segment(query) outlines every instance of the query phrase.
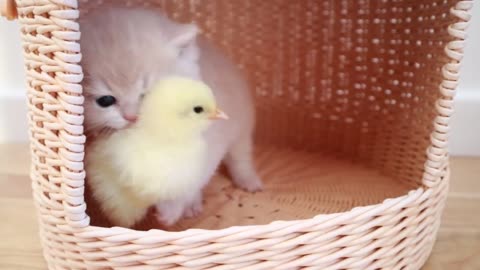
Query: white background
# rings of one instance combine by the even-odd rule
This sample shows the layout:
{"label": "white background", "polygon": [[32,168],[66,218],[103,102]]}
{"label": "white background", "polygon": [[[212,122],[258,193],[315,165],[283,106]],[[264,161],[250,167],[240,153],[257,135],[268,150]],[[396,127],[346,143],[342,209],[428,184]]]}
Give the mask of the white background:
{"label": "white background", "polygon": [[[23,62],[18,23],[5,21],[2,17],[0,21],[0,143],[13,142],[26,142],[28,138],[26,128],[26,116]],[[456,155],[473,155],[480,156],[480,68],[475,65],[480,63],[480,5],[475,5],[473,13],[473,18],[469,30],[469,34],[461,80],[456,101],[456,114],[453,120],[450,146],[451,154]]]}

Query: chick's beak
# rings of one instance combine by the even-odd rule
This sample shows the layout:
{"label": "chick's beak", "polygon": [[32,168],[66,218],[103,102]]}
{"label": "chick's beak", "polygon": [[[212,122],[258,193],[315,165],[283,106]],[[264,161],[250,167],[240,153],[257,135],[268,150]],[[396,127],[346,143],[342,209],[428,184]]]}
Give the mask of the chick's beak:
{"label": "chick's beak", "polygon": [[222,111],[218,109],[216,109],[214,113],[210,115],[209,119],[215,120],[222,119],[226,120],[229,119],[228,115]]}

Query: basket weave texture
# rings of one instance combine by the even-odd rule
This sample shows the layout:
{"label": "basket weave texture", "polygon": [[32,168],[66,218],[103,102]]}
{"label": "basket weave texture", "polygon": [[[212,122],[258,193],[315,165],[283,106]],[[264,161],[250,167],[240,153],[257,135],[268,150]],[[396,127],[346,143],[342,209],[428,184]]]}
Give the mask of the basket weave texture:
{"label": "basket weave texture", "polygon": [[[434,243],[446,197],[449,177],[447,144],[450,118],[453,112],[453,102],[472,1],[438,0],[409,1],[341,0],[337,1],[243,0],[164,0],[136,1],[16,0],[21,27],[27,77],[30,137],[32,160],[31,179],[45,257],[51,269],[185,269],[419,269],[428,257]],[[146,231],[92,226],[84,196],[85,189],[83,115],[82,79],[79,16],[103,4],[113,5],[146,6],[161,10],[178,21],[199,23],[207,37],[221,46],[247,73],[255,90],[258,113],[259,169],[267,184],[267,192],[262,195],[231,194],[247,197],[252,208],[261,203],[274,205],[278,211],[256,210],[264,217],[259,221],[232,219],[214,224],[210,216],[184,226],[209,229],[189,229],[169,232],[155,229]],[[233,212],[230,208],[220,210],[207,208],[207,214]],[[229,193],[218,187],[225,183],[220,180],[208,190]]]}

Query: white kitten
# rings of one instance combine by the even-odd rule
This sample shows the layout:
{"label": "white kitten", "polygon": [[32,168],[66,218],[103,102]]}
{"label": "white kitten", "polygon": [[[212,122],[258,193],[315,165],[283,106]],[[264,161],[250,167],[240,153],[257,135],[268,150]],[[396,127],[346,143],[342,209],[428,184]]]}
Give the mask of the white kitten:
{"label": "white kitten", "polygon": [[[201,180],[205,186],[214,173],[220,162],[224,159],[236,185],[248,191],[261,190],[262,184],[255,171],[252,159],[252,137],[254,126],[254,106],[247,84],[235,65],[204,39],[198,36],[198,30],[195,25],[175,23],[158,12],[141,9],[108,8],[96,10],[82,19],[81,24],[82,37],[81,46],[83,57],[82,63],[86,77],[84,83],[85,101],[85,126],[87,134],[94,135],[125,128],[134,122],[144,93],[156,81],[166,76],[175,74],[203,80],[212,88],[219,105],[232,119],[216,123],[205,133],[209,150],[208,172]],[[199,213],[202,208],[201,190],[192,190],[192,196],[188,200],[161,202],[157,205],[161,221],[171,225],[180,215],[193,216]]]}

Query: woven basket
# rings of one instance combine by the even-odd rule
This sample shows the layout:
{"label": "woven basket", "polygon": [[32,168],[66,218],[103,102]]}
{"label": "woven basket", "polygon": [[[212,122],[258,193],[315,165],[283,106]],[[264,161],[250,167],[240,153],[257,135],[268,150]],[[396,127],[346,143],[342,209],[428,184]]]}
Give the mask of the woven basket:
{"label": "woven basket", "polygon": [[[434,243],[446,197],[449,179],[447,143],[452,104],[472,1],[440,0],[350,0],[329,1],[251,0],[184,0],[132,1],[16,0],[18,19],[21,24],[26,63],[32,164],[31,177],[45,257],[51,269],[126,269],[419,269],[428,257]],[[265,192],[250,194],[235,189],[225,177],[218,175],[206,190],[205,212],[198,219],[182,221],[171,231],[155,229],[148,218],[138,230],[102,227],[102,215],[86,215],[96,206],[85,202],[83,112],[80,31],[77,19],[85,12],[106,4],[149,7],[163,11],[176,20],[183,22],[193,21],[203,28],[207,37],[224,49],[249,76],[255,91],[258,110],[257,143],[257,165],[266,185]]]}

